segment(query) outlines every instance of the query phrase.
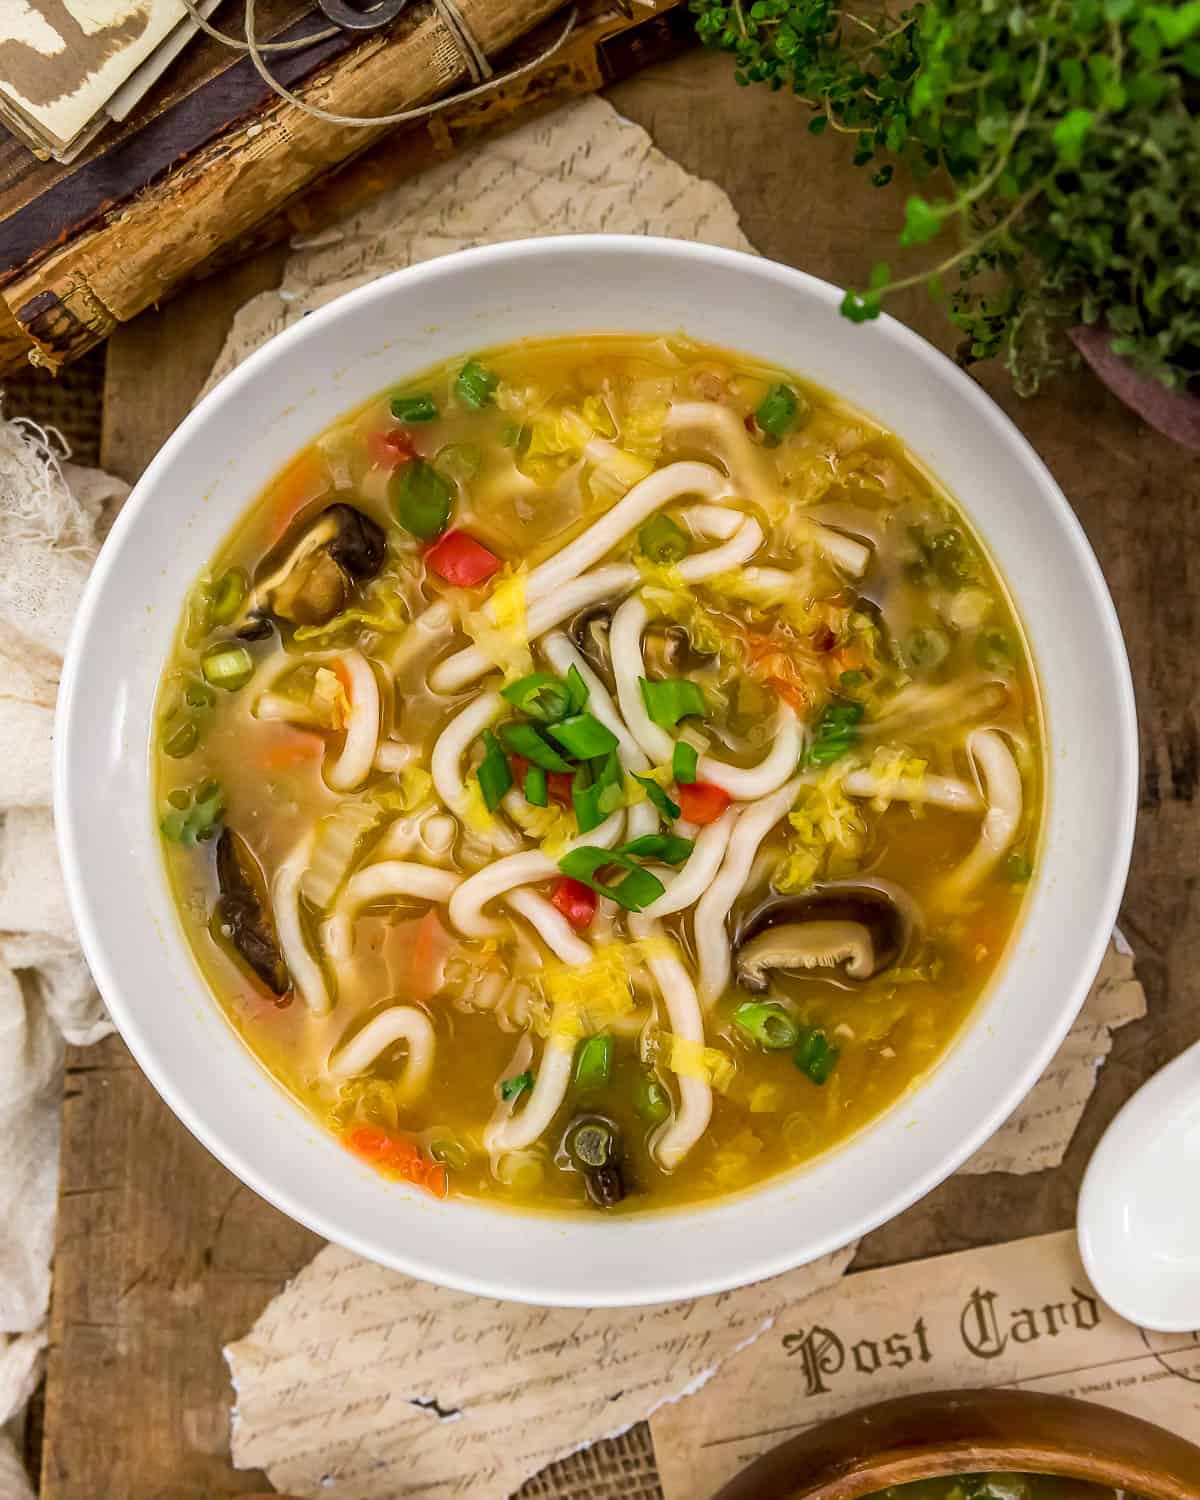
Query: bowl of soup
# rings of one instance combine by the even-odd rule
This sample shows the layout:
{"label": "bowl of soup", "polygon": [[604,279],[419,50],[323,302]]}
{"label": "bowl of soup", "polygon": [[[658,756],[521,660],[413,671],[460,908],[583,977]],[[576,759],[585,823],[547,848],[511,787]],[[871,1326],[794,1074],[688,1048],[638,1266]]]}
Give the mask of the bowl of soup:
{"label": "bowl of soup", "polygon": [[82,604],[60,692],[56,811],[71,900],[92,971],[133,1054],[182,1120],[247,1184],[325,1236],[410,1273],[488,1295],[588,1306],[695,1296],[776,1273],[843,1244],[915,1200],[987,1138],[1036,1079],[1077,1014],[1110,932],[1130,852],[1136,769],[1134,714],[1125,651],[1101,574],[1068,505],[1027,443],[963,373],[895,321],[858,329],[839,318],[837,289],[769,261],[677,242],[581,236],[472,250],[383,278],[320,310],[252,356],[199,405],[151,465],[112,531]]}

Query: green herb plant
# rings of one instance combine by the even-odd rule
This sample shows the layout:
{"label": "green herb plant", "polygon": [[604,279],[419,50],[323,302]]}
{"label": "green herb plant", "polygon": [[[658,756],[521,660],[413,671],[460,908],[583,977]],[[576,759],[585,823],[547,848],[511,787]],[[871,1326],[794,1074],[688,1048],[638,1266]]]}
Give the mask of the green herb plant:
{"label": "green herb plant", "polygon": [[811,109],[810,133],[834,129],[854,135],[854,164],[870,168],[874,185],[885,188],[901,163],[926,191],[908,195],[899,244],[926,246],[953,225],[960,243],[916,275],[895,278],[886,262],[874,266],[867,287],[847,292],[841,311],[857,323],[877,318],[888,295],[924,281],[963,333],[962,363],[1001,356],[1023,395],[1075,357],[1065,333],[1077,324],[1106,326],[1113,351],[1170,389],[1198,388],[1200,376],[1200,0],[923,0],[907,9],[837,0],[690,0],[704,44],[735,54],[738,82],[790,89]]}

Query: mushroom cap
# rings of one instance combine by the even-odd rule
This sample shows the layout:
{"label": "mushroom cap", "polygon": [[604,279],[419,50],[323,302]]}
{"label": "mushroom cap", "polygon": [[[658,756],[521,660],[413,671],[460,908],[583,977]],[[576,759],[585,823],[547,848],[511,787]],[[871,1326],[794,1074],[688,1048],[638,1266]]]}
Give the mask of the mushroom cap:
{"label": "mushroom cap", "polygon": [[278,996],[284,996],[291,987],[291,978],[283,956],[270,904],[265,877],[247,842],[226,824],[217,842],[216,863],[220,895],[214,914],[220,937],[228,937],[240,960]]}
{"label": "mushroom cap", "polygon": [[386,533],[375,521],[350,504],[336,502],[309,519],[265,560],[260,576],[244,607],[242,636],[264,615],[304,625],[324,624],[343,608],[355,583],[376,576],[386,557]]}
{"label": "mushroom cap", "polygon": [[915,902],[902,888],[884,880],[833,882],[798,894],[772,896],[745,914],[737,928],[734,941],[735,967],[739,984],[755,993],[768,988],[767,971],[774,968],[790,972],[836,969],[849,980],[864,980],[894,964],[909,950],[921,924]]}

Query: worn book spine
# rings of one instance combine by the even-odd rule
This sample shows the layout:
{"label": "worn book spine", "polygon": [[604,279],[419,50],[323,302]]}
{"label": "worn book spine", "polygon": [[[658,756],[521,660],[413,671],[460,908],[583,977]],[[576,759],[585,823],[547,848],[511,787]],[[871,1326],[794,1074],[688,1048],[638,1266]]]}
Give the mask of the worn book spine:
{"label": "worn book spine", "polygon": [[[383,139],[390,127],[353,127],[329,123],[284,100],[274,100],[252,118],[219,136],[146,192],[115,207],[100,222],[49,254],[4,287],[0,327],[0,371],[25,359],[54,370],[106,339],[117,325],[167,297],[225,246],[244,239],[332,169]],[[453,35],[428,1],[406,11],[394,30],[369,39],[296,89],[305,102],[337,114],[370,115],[400,111],[443,96],[466,78],[466,65]],[[559,9],[562,0],[459,0],[460,10],[486,55],[493,58]]]}

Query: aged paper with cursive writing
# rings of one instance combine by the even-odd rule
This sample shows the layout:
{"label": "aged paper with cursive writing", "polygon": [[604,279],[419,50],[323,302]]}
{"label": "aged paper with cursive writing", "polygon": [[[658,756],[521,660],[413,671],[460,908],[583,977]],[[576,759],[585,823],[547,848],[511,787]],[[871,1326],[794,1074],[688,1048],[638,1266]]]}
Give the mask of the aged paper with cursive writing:
{"label": "aged paper with cursive writing", "polygon": [[796,1302],[840,1278],[853,1255],[854,1246],[758,1286],[688,1302],[633,1309],[554,1309],[491,1301],[421,1283],[330,1245],[270,1304],[247,1337],[226,1350],[238,1399],[231,1443],[236,1466],[264,1468],[277,1489],[304,1497],[333,1493],[343,1500],[430,1500],[451,1495],[501,1500],[543,1466],[605,1436],[618,1434],[660,1406],[701,1387],[726,1358],[757,1338]]}
{"label": "aged paper with cursive writing", "polygon": [[878,1400],[929,1390],[1003,1386],[1072,1395],[1146,1417],[1194,1440],[1200,1432],[1200,1335],[1156,1335],[1126,1322],[1097,1299],[1078,1255],[1075,1233],[1067,1231],[853,1275],[780,1317],[751,1350],[728,1361],[705,1389],[650,1419],[665,1500],[706,1500],[754,1458],[811,1425]]}

